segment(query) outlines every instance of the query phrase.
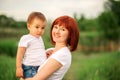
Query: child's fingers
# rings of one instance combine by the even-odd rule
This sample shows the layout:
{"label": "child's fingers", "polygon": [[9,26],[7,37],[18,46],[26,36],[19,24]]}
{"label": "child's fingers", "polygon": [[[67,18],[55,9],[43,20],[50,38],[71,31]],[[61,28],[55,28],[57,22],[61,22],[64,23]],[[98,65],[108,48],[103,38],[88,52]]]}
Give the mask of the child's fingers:
{"label": "child's fingers", "polygon": [[53,50],[50,50],[46,52],[47,58],[53,53]]}

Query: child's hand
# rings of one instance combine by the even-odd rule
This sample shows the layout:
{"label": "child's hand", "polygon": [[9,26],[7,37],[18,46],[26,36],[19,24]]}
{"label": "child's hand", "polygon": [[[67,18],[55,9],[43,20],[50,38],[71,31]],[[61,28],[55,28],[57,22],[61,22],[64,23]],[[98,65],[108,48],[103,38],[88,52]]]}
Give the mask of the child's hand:
{"label": "child's hand", "polygon": [[16,71],[16,77],[20,78],[23,77],[23,69],[21,68],[17,68]]}
{"label": "child's hand", "polygon": [[24,79],[27,80],[34,80],[31,78],[26,78],[28,79]]}
{"label": "child's hand", "polygon": [[46,53],[47,59],[53,52],[53,50],[48,50]]}

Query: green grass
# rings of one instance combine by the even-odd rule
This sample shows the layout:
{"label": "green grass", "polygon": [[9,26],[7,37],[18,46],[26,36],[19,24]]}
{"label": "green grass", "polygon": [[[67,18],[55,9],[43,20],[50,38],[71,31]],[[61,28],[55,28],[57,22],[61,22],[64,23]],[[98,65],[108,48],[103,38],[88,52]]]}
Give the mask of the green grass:
{"label": "green grass", "polygon": [[[117,76],[119,76],[118,73],[120,73],[120,54],[118,53],[103,53],[99,54],[87,55],[89,56],[82,55],[78,52],[76,53],[74,53],[73,56],[73,61],[71,66],[64,79],[65,80],[116,80],[120,79],[120,77]],[[114,71],[115,67],[117,67],[116,70],[115,69]]]}
{"label": "green grass", "polygon": [[[85,55],[77,51],[72,54],[73,55],[73,59],[72,64],[69,70],[65,76],[63,80],[120,80],[119,73],[120,75],[120,52],[105,53],[93,54],[89,55]],[[0,55],[0,80],[16,80],[17,78],[15,76],[15,58],[4,55]]]}
{"label": "green grass", "polygon": [[9,39],[10,38],[6,39],[0,39],[0,54],[4,53],[5,54],[13,57],[16,56],[17,49],[17,45],[18,45],[17,39],[13,38]]}
{"label": "green grass", "polygon": [[2,55],[0,55],[0,80],[17,80],[16,76],[15,75],[15,58],[12,58],[8,56]]}

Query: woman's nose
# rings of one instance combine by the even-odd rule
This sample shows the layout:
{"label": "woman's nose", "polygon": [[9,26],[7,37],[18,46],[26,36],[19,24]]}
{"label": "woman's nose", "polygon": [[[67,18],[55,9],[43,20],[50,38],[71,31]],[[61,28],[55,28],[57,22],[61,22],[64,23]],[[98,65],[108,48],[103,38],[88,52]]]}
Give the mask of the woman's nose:
{"label": "woman's nose", "polygon": [[59,33],[60,30],[58,29],[57,28],[56,33]]}

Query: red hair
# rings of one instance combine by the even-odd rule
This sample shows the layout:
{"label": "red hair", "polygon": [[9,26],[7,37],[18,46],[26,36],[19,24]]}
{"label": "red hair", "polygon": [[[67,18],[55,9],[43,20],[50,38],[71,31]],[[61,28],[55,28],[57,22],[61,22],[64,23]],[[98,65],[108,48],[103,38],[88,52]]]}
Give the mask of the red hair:
{"label": "red hair", "polygon": [[70,47],[70,51],[72,51],[76,50],[78,44],[79,38],[79,31],[77,23],[72,17],[66,16],[60,16],[62,17],[58,17],[57,20],[56,18],[51,27],[50,37],[51,37],[52,44],[55,45],[55,42],[53,41],[52,34],[52,30],[54,25],[58,25],[63,26],[68,30],[69,34],[67,42],[67,45],[71,46]]}

